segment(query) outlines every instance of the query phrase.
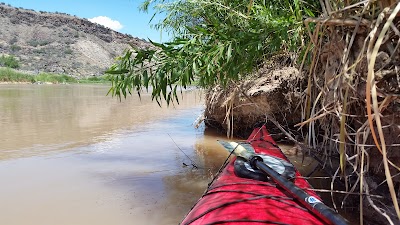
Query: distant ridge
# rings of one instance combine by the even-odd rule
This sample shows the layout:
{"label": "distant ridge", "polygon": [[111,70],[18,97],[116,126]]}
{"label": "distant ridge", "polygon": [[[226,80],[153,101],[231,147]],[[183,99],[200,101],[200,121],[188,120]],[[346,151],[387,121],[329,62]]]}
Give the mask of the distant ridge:
{"label": "distant ridge", "polygon": [[87,20],[63,13],[51,13],[20,8],[13,7],[0,2],[0,55],[14,55],[20,62],[20,69],[33,73],[44,72],[61,73],[79,77],[86,76],[95,76],[103,74],[106,69],[114,62],[115,57],[122,54],[124,50],[129,47],[129,43],[140,48],[148,48],[153,46],[148,42],[130,35],[123,34]]}

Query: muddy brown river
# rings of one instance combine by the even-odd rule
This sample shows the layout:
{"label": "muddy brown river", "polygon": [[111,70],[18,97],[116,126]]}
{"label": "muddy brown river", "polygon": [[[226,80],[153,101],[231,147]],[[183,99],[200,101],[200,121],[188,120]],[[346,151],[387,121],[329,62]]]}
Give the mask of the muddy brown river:
{"label": "muddy brown river", "polygon": [[[39,224],[44,225],[108,225],[112,224],[125,225],[178,224],[204,191],[212,176],[222,164],[228,154],[215,140],[225,138],[201,126],[196,130],[192,124],[204,109],[202,94],[198,91],[189,91],[184,93],[179,105],[161,108],[151,100],[150,95],[143,95],[141,100],[135,96],[122,101],[105,95],[110,87],[103,85],[21,85],[1,84],[0,92],[0,224],[15,225]],[[200,169],[192,168],[194,162]]]}
{"label": "muddy brown river", "polygon": [[[101,85],[10,85],[2,84],[0,91],[0,224],[17,225],[37,224],[46,225],[131,224],[177,224],[204,191],[211,176],[218,169],[227,155],[215,141],[218,137],[205,131],[203,126],[196,130],[192,125],[203,109],[203,100],[200,91],[186,91],[179,105],[161,108],[145,94],[140,101],[135,95],[121,102],[106,95],[109,87]],[[200,169],[192,169],[190,158]]]}

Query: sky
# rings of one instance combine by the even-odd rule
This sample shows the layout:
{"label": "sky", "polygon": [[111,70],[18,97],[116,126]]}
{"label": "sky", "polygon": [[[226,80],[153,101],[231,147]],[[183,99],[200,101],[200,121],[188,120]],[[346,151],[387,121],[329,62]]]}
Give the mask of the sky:
{"label": "sky", "polygon": [[[147,40],[150,39],[157,42],[163,42],[168,41],[169,37],[165,32],[161,33],[161,32],[151,28],[149,22],[155,12],[150,11],[149,13],[141,12],[138,8],[141,4],[143,0],[0,0],[0,1],[15,7],[21,7],[27,9],[32,9],[36,11],[59,12],[75,15],[82,18],[86,18],[93,22],[96,22],[117,31]],[[161,16],[157,16],[152,20],[157,21],[161,19]]]}

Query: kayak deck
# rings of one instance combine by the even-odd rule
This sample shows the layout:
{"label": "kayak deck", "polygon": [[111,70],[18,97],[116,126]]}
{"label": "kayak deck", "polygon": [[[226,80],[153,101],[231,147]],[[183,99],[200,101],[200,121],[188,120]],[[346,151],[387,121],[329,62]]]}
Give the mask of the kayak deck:
{"label": "kayak deck", "polygon": [[[277,185],[272,181],[265,182],[236,176],[234,169],[234,160],[231,160],[216,177],[205,193],[199,200],[182,222],[181,225],[208,224],[289,224],[295,225],[314,224],[326,224],[304,207],[288,193]],[[254,148],[256,153],[270,155],[288,161],[288,160],[276,144],[267,131],[265,127],[254,130],[247,141]],[[313,196],[318,196],[315,192],[309,190],[311,187],[307,181],[301,177],[300,173],[296,170],[295,178],[293,180],[294,184]]]}

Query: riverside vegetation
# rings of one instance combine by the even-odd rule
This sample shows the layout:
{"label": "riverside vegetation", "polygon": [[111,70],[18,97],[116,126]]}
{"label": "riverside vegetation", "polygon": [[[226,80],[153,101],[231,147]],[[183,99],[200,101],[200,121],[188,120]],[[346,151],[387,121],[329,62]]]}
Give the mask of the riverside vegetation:
{"label": "riverside vegetation", "polygon": [[43,83],[62,84],[85,83],[110,83],[110,79],[106,76],[96,76],[85,78],[76,78],[69,75],[62,74],[44,73],[40,73],[36,75],[31,74],[18,71],[10,68],[0,67],[0,83]]}
{"label": "riverside vegetation", "polygon": [[[154,100],[161,105],[164,101],[168,104],[179,101],[176,94],[181,88],[185,88],[197,80],[200,86],[209,90],[205,120],[206,124],[218,124],[225,129],[232,130],[236,127],[251,127],[254,121],[273,122],[270,127],[275,126],[302,150],[320,160],[321,166],[330,176],[331,189],[325,190],[331,194],[334,207],[358,211],[360,224],[400,224],[400,212],[398,200],[400,165],[400,73],[400,2],[393,0],[342,0],[310,1],[287,0],[279,1],[251,0],[244,1],[206,0],[146,0],[143,4],[143,11],[152,7],[162,15],[167,15],[155,27],[159,29],[167,30],[175,36],[169,43],[153,43],[157,49],[143,49],[133,48],[121,56],[108,72],[113,75],[111,93],[120,98],[153,87],[151,91]],[[298,71],[288,74],[281,71],[287,66]],[[216,119],[214,108],[223,115]],[[296,80],[289,74],[296,74]],[[284,115],[295,114],[292,118]],[[276,95],[282,98],[276,101]]]}
{"label": "riverside vegetation", "polygon": [[110,83],[111,79],[108,75],[94,76],[85,77],[73,76],[65,74],[49,73],[43,72],[35,74],[31,72],[16,70],[20,67],[20,63],[17,58],[12,55],[7,56],[3,55],[0,58],[0,83],[44,83],[61,84],[84,83]]}

